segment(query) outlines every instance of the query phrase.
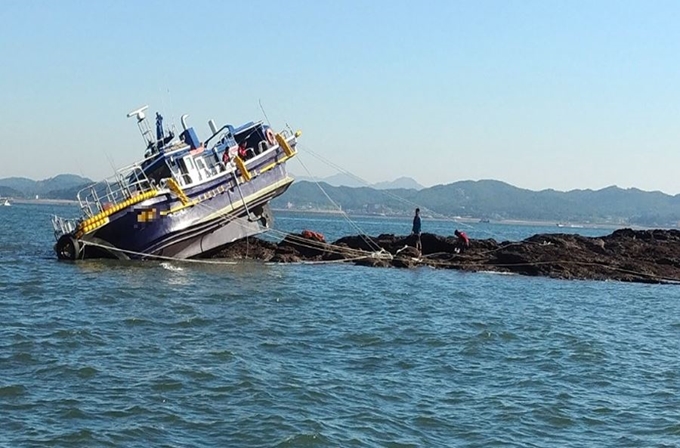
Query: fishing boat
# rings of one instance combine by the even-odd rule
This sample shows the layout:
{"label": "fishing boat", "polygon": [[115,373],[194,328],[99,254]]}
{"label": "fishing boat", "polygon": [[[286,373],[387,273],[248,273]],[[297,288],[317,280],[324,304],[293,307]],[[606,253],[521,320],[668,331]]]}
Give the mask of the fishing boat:
{"label": "fishing boat", "polygon": [[301,133],[286,129],[278,133],[261,121],[247,123],[237,127],[228,124],[218,127],[212,119],[208,123],[212,134],[204,141],[200,141],[193,127],[187,125],[187,114],[181,117],[182,132],[175,136],[175,129],[164,129],[162,116],[156,112],[155,131],[146,115],[148,105],[128,113],[128,117],[135,119],[146,146],[144,159],[117,171],[109,178],[82,189],[77,195],[81,216],[70,219],[54,216],[52,220],[56,242],[54,247],[58,258],[64,260],[96,258],[137,259],[156,258],[189,258],[204,255],[237,240],[266,231],[274,224],[269,202],[286,191],[294,179],[287,174],[286,162],[296,155],[296,143]]}

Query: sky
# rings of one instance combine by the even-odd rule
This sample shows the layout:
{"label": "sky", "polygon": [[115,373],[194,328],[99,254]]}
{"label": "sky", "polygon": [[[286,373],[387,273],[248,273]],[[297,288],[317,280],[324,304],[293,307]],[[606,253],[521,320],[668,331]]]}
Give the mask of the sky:
{"label": "sky", "polygon": [[144,143],[128,112],[146,104],[180,128],[179,117],[186,113],[202,140],[209,136],[208,120],[236,125],[267,118],[277,131],[287,126],[302,130],[299,157],[288,168],[297,175],[322,177],[337,174],[339,168],[371,183],[409,176],[426,186],[466,180],[495,179],[533,190],[598,189],[613,185],[679,194],[680,186],[680,1],[543,1],[406,1],[300,0],[278,1],[69,1],[3,0],[0,6],[0,55],[4,64],[0,73],[0,177],[21,176],[38,180],[69,172],[99,180],[143,157]]}

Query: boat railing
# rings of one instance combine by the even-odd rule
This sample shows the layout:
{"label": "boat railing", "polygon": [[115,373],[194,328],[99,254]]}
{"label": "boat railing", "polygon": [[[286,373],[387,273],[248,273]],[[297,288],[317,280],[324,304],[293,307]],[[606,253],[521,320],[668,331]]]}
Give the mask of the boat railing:
{"label": "boat railing", "polygon": [[67,219],[54,215],[52,217],[52,224],[54,232],[55,239],[59,239],[62,235],[74,233],[78,225],[78,219]]}
{"label": "boat railing", "polygon": [[233,136],[234,134],[234,130],[233,126],[227,124],[223,126],[218,130],[213,133],[204,143],[205,147],[209,146],[210,141],[216,138],[218,143],[224,140],[228,140],[235,143]]}
{"label": "boat railing", "polygon": [[135,164],[128,167],[118,170],[116,174],[104,180],[80,190],[77,195],[78,202],[83,213],[87,217],[91,217],[108,209],[124,201],[151,190],[155,188],[153,181],[148,178],[141,166]]}

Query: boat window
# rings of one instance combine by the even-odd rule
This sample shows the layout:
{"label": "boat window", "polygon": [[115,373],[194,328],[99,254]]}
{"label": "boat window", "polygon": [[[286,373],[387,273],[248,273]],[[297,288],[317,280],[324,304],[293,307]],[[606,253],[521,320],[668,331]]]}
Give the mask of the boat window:
{"label": "boat window", "polygon": [[199,156],[195,158],[195,162],[198,172],[203,174],[203,176],[207,178],[210,177],[210,171],[207,167],[204,158]]}
{"label": "boat window", "polygon": [[198,181],[202,180],[202,178],[201,173],[197,170],[193,160],[191,156],[187,156],[183,158],[183,159],[186,165],[187,171],[192,179],[197,179]]}
{"label": "boat window", "polygon": [[195,160],[196,168],[200,170],[203,169],[205,169],[205,164],[202,158],[200,157],[196,157]]}
{"label": "boat window", "polygon": [[147,173],[148,177],[153,180],[157,183],[159,183],[161,179],[166,178],[170,176],[170,171],[169,167],[165,163],[161,163],[155,168],[151,171]]}
{"label": "boat window", "polygon": [[185,185],[192,182],[188,174],[186,164],[185,164],[183,159],[180,158],[175,160],[176,165],[179,170],[179,174],[177,177],[180,183],[180,185]]}
{"label": "boat window", "polygon": [[183,174],[188,172],[186,165],[183,159],[178,159],[176,162],[179,169],[182,174],[183,172]]}

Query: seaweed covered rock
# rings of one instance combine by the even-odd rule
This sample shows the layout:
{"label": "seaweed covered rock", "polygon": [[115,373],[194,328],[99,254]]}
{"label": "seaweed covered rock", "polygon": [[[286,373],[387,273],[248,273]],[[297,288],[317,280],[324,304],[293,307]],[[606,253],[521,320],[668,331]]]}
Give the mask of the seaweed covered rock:
{"label": "seaweed covered rock", "polygon": [[253,238],[236,242],[220,250],[214,257],[237,259],[249,258],[278,262],[314,261],[318,262],[345,261],[365,266],[411,268],[420,266],[471,271],[495,271],[565,279],[614,280],[640,282],[680,282],[680,230],[642,230],[620,229],[607,236],[594,238],[571,234],[537,234],[522,241],[497,243],[494,239],[472,240],[469,248],[461,247],[456,238],[426,233],[421,235],[422,253],[416,251],[414,237],[383,234],[373,237],[361,235],[343,237],[330,244],[302,234],[290,234],[277,244]]}

